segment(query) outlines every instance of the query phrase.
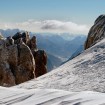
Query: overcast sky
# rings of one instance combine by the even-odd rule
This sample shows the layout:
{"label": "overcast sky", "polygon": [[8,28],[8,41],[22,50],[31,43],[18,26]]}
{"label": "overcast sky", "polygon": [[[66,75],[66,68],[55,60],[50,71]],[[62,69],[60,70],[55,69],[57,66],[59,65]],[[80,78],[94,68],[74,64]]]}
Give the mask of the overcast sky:
{"label": "overcast sky", "polygon": [[35,32],[58,32],[58,33],[63,32],[68,32],[76,34],[87,34],[89,29],[93,24],[95,20],[100,14],[104,14],[105,12],[105,0],[0,0],[0,28],[6,29],[9,28],[16,28],[23,29]]}

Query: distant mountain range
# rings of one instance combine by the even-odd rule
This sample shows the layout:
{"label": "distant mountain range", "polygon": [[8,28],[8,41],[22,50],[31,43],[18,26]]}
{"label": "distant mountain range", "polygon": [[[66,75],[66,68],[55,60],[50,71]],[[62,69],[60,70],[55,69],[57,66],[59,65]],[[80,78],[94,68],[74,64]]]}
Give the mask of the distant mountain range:
{"label": "distant mountain range", "polygon": [[5,37],[10,36],[12,36],[21,30],[17,29],[8,29],[6,30],[0,29],[0,33]]}
{"label": "distant mountain range", "polygon": [[71,60],[81,54],[84,50],[84,46],[82,44],[70,57],[68,60],[64,61],[61,65]]}
{"label": "distant mountain range", "polygon": [[36,36],[38,40],[37,39],[38,45],[38,47],[42,49],[43,48],[49,53],[63,58],[67,58],[68,60],[68,56],[69,57],[81,46],[79,45],[83,45],[85,40],[86,40],[86,36],[82,35],[75,36],[68,34],[68,36],[64,34],[60,35],[56,34],[48,34],[50,35],[42,34],[36,34]]}
{"label": "distant mountain range", "polygon": [[[48,56],[48,62],[47,66],[48,70],[49,71],[59,66],[64,62],[71,58],[71,56],[72,56],[76,53],[78,56],[78,53],[82,53],[80,52],[84,50],[82,48],[81,50],[81,45],[82,47],[86,39],[86,36],[84,35],[75,35],[67,33],[58,34],[46,33],[34,33],[30,32],[31,36],[35,35],[37,38],[37,45],[39,49],[43,49],[47,52]],[[18,29],[10,29],[4,30],[0,29],[1,34],[6,37],[9,36],[13,36],[15,33],[21,31]]]}
{"label": "distant mountain range", "polygon": [[48,65],[48,68],[50,70],[51,70],[59,66],[63,63],[69,60],[70,60],[77,55],[81,53],[84,49],[84,43],[86,39],[86,36],[82,35],[75,36],[68,34],[69,35],[65,34],[67,35],[63,34],[62,35],[52,34],[50,35],[46,34],[36,34],[38,47],[40,49],[45,49],[45,51],[49,54],[51,55],[47,57],[51,58],[49,60],[52,62],[53,66],[50,65],[50,69]]}

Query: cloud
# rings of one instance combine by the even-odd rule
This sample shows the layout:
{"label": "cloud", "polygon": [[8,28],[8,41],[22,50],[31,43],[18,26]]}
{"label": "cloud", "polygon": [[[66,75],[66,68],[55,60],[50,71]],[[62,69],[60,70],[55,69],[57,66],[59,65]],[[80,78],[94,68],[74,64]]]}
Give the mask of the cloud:
{"label": "cloud", "polygon": [[65,33],[80,34],[88,34],[89,29],[90,27],[86,25],[81,25],[68,21],[51,20],[37,21],[30,19],[32,20],[25,21],[27,22],[15,23],[1,23],[0,26],[1,29],[8,29],[8,28],[12,29],[17,28],[23,30],[25,30],[33,32],[41,32],[39,33],[43,32],[58,33]]}

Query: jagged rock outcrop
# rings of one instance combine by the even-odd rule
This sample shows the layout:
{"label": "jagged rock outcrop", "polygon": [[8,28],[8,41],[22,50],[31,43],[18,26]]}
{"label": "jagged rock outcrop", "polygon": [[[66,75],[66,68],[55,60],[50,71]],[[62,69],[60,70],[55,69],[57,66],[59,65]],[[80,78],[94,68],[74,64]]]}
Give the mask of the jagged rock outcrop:
{"label": "jagged rock outcrop", "polygon": [[[13,69],[16,70],[14,72],[16,80],[16,84],[20,84],[21,83],[29,80],[34,78],[35,74],[34,75],[35,67],[35,63],[33,55],[31,51],[28,46],[23,43],[20,43],[18,46],[18,59],[17,66],[18,64],[17,68]],[[13,67],[12,65],[11,67]]]}
{"label": "jagged rock outcrop", "polygon": [[36,66],[35,69],[35,76],[38,77],[46,73],[47,73],[47,67],[46,69],[47,59],[47,55],[45,51],[43,50],[38,50],[37,45],[36,41],[37,43],[37,41],[35,36],[33,36],[28,42],[27,44],[31,50],[34,57]]}
{"label": "jagged rock outcrop", "polygon": [[88,38],[87,38],[84,48],[85,46],[85,50],[86,49],[90,47],[96,43],[97,43],[97,41],[101,40],[104,36],[105,38],[105,15],[101,15],[95,20],[94,24],[91,28],[88,34]]}
{"label": "jagged rock outcrop", "polygon": [[20,37],[26,45],[30,39],[30,36],[28,32],[26,32],[20,33],[22,32],[18,32],[13,36],[11,37],[14,39],[14,43],[16,44],[20,43],[19,42]]}
{"label": "jagged rock outcrop", "polygon": [[35,51],[33,55],[34,55],[36,66],[35,72],[35,76],[38,77],[46,73],[47,73],[47,67],[46,69],[47,60],[47,56],[44,50],[37,50],[39,51]]}
{"label": "jagged rock outcrop", "polygon": [[[46,65],[47,61],[47,56],[45,52],[46,51],[38,50],[37,47],[36,42],[36,38],[34,35],[30,40],[30,36],[28,32],[21,33],[19,32],[14,35],[15,36],[4,38],[3,38],[1,34],[0,41],[0,85],[3,86],[11,86],[22,83],[29,80],[42,75],[46,73],[47,73]],[[43,52],[44,53],[39,53],[39,52]],[[36,61],[36,65],[35,63]]]}

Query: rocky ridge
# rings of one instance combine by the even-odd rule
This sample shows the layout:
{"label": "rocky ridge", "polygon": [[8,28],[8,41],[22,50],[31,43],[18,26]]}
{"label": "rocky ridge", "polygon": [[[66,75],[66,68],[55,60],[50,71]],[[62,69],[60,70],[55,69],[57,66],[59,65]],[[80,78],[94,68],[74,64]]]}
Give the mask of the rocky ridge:
{"label": "rocky ridge", "polygon": [[[40,54],[38,55],[40,56],[34,56],[39,52],[42,50],[38,50],[36,44],[36,38],[34,35],[31,39],[29,33],[27,32],[21,33],[19,32],[14,35],[15,36],[5,38],[4,39],[2,35],[0,35],[0,85],[3,86],[11,86],[19,84],[29,80],[35,78],[44,74],[47,73],[46,65],[47,61],[47,55],[44,57],[44,55]],[[43,57],[46,62],[46,63],[42,60],[42,56]],[[37,59],[38,60],[40,61],[40,65],[39,62],[35,63]],[[46,54],[45,51],[44,52],[43,50],[44,54]],[[40,66],[40,70],[38,69]]]}

